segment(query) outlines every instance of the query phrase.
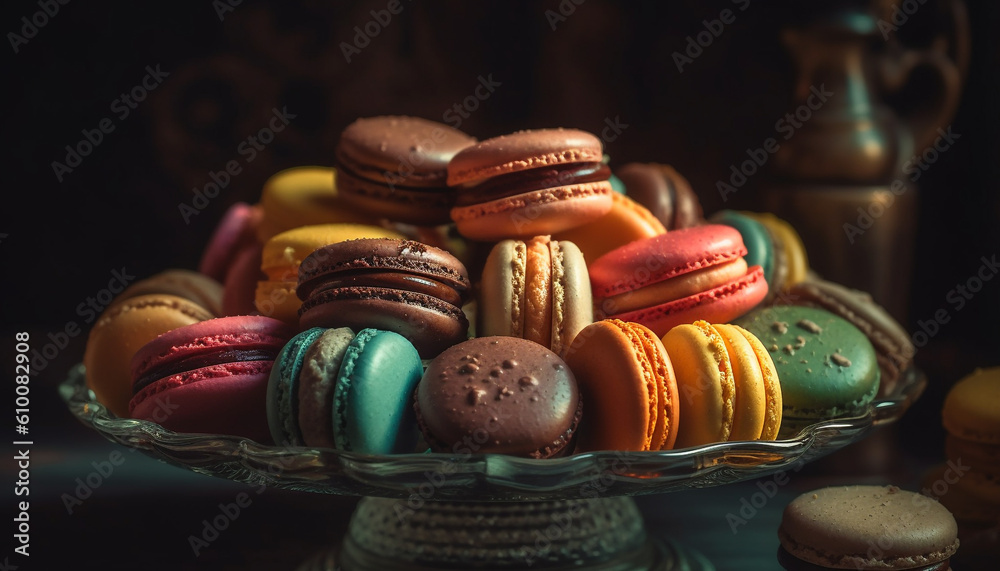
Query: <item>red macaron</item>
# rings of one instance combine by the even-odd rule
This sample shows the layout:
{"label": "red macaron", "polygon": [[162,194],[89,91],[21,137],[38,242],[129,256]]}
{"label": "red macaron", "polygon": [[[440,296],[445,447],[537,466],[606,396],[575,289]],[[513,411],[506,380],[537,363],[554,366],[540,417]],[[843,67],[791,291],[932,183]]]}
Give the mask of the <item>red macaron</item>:
{"label": "red macaron", "polygon": [[732,227],[720,225],[704,225],[671,232],[627,244],[600,257],[588,266],[595,303],[595,319],[610,318],[642,323],[661,336],[677,325],[703,320],[713,323],[727,323],[749,311],[763,300],[768,290],[761,266],[748,266],[743,257],[747,252],[740,233]]}
{"label": "red macaron", "polygon": [[271,442],[266,413],[266,392],[270,371],[280,350],[297,331],[279,320],[261,316],[234,316],[208,320],[168,331],[142,347],[132,359],[133,396],[129,404],[130,417],[139,419],[150,420],[176,432],[226,434],[246,437],[265,444]]}

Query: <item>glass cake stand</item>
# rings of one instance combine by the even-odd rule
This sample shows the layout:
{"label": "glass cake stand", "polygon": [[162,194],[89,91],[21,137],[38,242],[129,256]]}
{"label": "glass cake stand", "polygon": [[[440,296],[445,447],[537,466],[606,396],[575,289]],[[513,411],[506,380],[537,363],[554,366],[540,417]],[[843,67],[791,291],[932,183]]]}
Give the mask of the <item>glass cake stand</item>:
{"label": "glass cake stand", "polygon": [[759,478],[823,456],[863,438],[871,429],[898,420],[926,388],[926,375],[911,367],[892,393],[876,400],[859,416],[823,421],[805,428],[793,437],[774,441],[725,442],[693,448],[653,452],[595,452],[541,460],[495,454],[433,453],[378,456],[315,448],[270,446],[234,436],[175,433],[149,421],[118,418],[97,402],[86,385],[83,365],[75,366],[60,387],[60,394],[76,418],[108,439],[185,469],[249,484],[317,493],[363,496],[354,513],[343,543],[299,568],[303,570],[342,569],[346,571],[394,569],[565,569],[705,571],[713,568],[704,558],[679,544],[649,537],[632,496],[724,485]]}

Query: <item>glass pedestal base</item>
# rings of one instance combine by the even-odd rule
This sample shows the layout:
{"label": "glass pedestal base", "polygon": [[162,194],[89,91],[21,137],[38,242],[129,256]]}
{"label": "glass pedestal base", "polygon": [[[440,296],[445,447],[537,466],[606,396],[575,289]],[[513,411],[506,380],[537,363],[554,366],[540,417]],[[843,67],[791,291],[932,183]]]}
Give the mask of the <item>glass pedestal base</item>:
{"label": "glass pedestal base", "polygon": [[353,515],[347,535],[338,549],[320,555],[301,566],[298,571],[381,571],[385,570],[426,571],[446,569],[490,570],[537,569],[549,571],[578,570],[623,571],[714,571],[713,567],[701,556],[668,541],[658,541],[646,532],[640,512],[631,497],[620,497],[517,503],[489,502],[427,502],[418,510],[411,510],[404,501],[369,497],[360,501]]}

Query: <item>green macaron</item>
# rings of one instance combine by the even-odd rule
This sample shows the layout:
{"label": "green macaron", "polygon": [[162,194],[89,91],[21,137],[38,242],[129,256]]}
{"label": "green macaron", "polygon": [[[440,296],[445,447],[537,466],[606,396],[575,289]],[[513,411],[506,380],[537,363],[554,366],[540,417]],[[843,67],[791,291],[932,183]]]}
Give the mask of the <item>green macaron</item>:
{"label": "green macaron", "polygon": [[770,288],[777,288],[774,279],[774,270],[775,258],[774,245],[770,233],[760,222],[735,210],[722,210],[717,212],[710,217],[710,222],[731,226],[740,232],[748,252],[744,257],[748,266],[758,265],[762,267],[765,279],[768,283]]}
{"label": "green macaron", "polygon": [[874,348],[864,333],[844,319],[823,309],[792,306],[776,306],[756,309],[734,322],[757,336],[771,354],[781,385],[783,404],[783,419],[779,437],[794,436],[801,428],[822,420],[863,414],[874,398],[879,387],[880,373]]}
{"label": "green macaron", "polygon": [[291,339],[279,354],[269,380],[267,396],[267,419],[274,441],[281,444],[329,448],[371,454],[413,453],[418,432],[412,406],[414,390],[423,373],[423,365],[416,348],[403,336],[393,332],[373,329],[363,329],[356,334],[349,328],[328,328],[314,327],[300,333]]}

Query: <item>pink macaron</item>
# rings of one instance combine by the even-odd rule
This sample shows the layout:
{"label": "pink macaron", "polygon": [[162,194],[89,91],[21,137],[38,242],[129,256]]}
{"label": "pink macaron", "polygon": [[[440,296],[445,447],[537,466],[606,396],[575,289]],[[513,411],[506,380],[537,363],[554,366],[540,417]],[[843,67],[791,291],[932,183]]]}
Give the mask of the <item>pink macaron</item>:
{"label": "pink macaron", "polygon": [[244,202],[238,202],[230,206],[217,225],[204,250],[198,267],[198,271],[221,283],[225,281],[227,274],[241,251],[258,241],[255,233],[261,217],[260,208]]}
{"label": "pink macaron", "polygon": [[760,266],[748,266],[744,258],[747,252],[740,233],[732,227],[713,224],[678,230],[627,244],[603,255],[590,264],[589,271],[595,304],[595,319],[611,318],[641,323],[661,337],[674,326],[701,320],[711,323],[726,323],[742,315],[760,303],[767,294],[767,284]]}
{"label": "pink macaron", "polygon": [[288,340],[296,334],[295,329],[275,319],[262,316],[233,316],[213,319],[168,331],[142,347],[132,359],[133,396],[129,404],[130,417],[139,419],[150,420],[176,432],[225,434],[246,437],[261,443],[271,443],[266,414],[266,393],[269,375],[277,355]]}

